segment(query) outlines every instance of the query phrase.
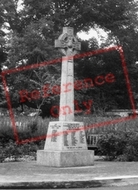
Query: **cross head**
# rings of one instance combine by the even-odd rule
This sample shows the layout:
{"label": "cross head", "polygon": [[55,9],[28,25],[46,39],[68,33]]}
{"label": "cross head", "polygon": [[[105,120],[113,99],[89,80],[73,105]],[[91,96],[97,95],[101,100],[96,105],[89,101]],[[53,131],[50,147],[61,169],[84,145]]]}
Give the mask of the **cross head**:
{"label": "cross head", "polygon": [[77,51],[81,50],[81,43],[79,42],[78,41],[74,35],[74,31],[72,27],[63,27],[63,32],[59,37],[56,41],[55,39],[55,47],[60,49],[62,53],[66,56],[74,56],[77,52]]}

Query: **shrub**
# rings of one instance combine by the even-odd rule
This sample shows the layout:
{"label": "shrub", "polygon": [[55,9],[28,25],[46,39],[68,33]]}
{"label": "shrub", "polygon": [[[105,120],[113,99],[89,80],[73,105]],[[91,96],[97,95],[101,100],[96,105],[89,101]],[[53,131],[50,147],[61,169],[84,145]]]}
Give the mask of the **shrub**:
{"label": "shrub", "polygon": [[20,145],[17,145],[14,141],[10,140],[8,144],[5,144],[7,145],[2,148],[4,148],[4,152],[5,156],[3,157],[7,158],[11,158],[12,157],[16,162],[17,160],[17,159],[23,155],[22,149]]}
{"label": "shrub", "polygon": [[98,151],[99,155],[101,155],[105,156],[105,159],[108,160],[128,161],[138,161],[138,133],[133,132],[119,131],[115,131],[107,134],[102,135],[99,140],[97,145],[98,147]]}
{"label": "shrub", "polygon": [[4,150],[1,142],[0,145],[0,162],[3,162],[5,158]]}
{"label": "shrub", "polygon": [[[18,145],[15,141],[15,140],[11,123],[10,119],[5,117],[2,117],[0,121],[0,162],[2,162],[7,158],[11,158],[16,161],[19,158],[25,155],[34,156],[32,157],[36,158],[36,151],[39,149],[43,149],[44,147],[44,145],[45,139],[34,142],[26,143],[27,144]],[[34,137],[38,137],[42,135],[46,134],[48,124],[50,119],[46,120],[47,119],[44,120],[40,118],[35,119],[33,118],[22,116],[24,117],[19,117],[14,120],[16,120],[16,124],[18,135],[20,140],[24,139],[28,139]]]}
{"label": "shrub", "polygon": [[27,127],[30,132],[31,133],[35,133],[38,129],[39,126],[37,120],[32,120],[34,121],[29,122],[27,126]]}
{"label": "shrub", "polygon": [[19,145],[13,140],[9,140],[9,142],[2,144],[1,142],[0,147],[0,162],[2,162],[7,158],[12,158],[12,160],[16,161],[20,158],[26,155],[33,156],[35,160],[36,158],[36,153],[38,149],[43,149],[44,147],[44,140],[37,142],[32,142],[20,145]]}
{"label": "shrub", "polygon": [[138,161],[138,133],[131,132],[129,135],[129,137],[127,143],[125,147],[125,149],[123,153],[124,157],[127,161]]}
{"label": "shrub", "polygon": [[109,160],[113,160],[117,158],[118,156],[123,154],[123,152],[126,142],[126,138],[124,134],[122,133],[114,132],[110,132],[112,133],[105,134],[101,136],[99,140],[97,145],[98,147],[98,151],[100,155],[102,155],[106,156],[106,159]]}

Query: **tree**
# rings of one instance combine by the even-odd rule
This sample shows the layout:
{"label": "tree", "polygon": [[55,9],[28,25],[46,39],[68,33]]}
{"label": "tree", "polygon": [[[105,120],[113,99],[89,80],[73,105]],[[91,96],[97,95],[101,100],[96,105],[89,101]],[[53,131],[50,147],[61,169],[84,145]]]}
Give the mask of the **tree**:
{"label": "tree", "polygon": [[[8,66],[9,69],[25,65],[29,65],[61,57],[61,55],[58,51],[54,49],[54,41],[61,34],[63,26],[73,26],[76,32],[82,31],[87,31],[91,28],[97,26],[102,28],[110,34],[109,36],[111,40],[108,39],[108,46],[113,42],[123,46],[127,60],[131,66],[137,58],[137,44],[134,44],[133,39],[137,38],[137,30],[136,32],[137,22],[136,16],[137,8],[137,3],[133,0],[124,0],[120,1],[118,0],[112,1],[108,0],[104,1],[100,0],[96,1],[92,0],[50,0],[43,0],[39,1],[31,0],[23,0],[23,9],[19,11],[17,8],[18,0],[1,0],[1,7],[2,23],[6,23],[10,32],[6,44],[6,50],[8,53],[8,58],[3,64]],[[18,93],[22,83],[24,88],[28,88],[30,91],[36,87],[32,81],[43,84],[39,80],[35,73],[39,76],[43,76],[43,83],[57,84],[60,79],[60,63],[46,67],[43,69],[36,69],[35,71],[29,70],[25,72],[17,74],[17,76],[12,75],[7,78],[8,84],[11,91],[11,95],[13,104],[19,106],[19,95]],[[100,55],[97,59],[92,57],[90,61],[88,57],[81,60],[76,61],[76,79],[80,77],[84,79],[88,73],[91,74],[90,69],[92,69],[91,62],[98,63],[110,62],[104,57]],[[88,42],[82,42],[82,53],[91,50],[98,49],[98,43],[93,39]],[[36,103],[40,105],[42,100],[40,102],[36,101],[26,102],[27,105],[37,107]],[[44,108],[49,102],[53,102],[54,97],[50,95],[50,99],[45,100]],[[76,94],[79,99],[83,99],[85,91],[83,91]],[[80,63],[81,63],[83,68],[84,73],[79,72]],[[96,101],[99,107],[98,102],[100,98],[100,96]],[[87,93],[90,98],[91,92]],[[102,46],[107,46],[107,43]],[[53,75],[54,72],[58,75]],[[96,73],[96,67],[94,71]],[[56,101],[57,96],[55,98]]]}

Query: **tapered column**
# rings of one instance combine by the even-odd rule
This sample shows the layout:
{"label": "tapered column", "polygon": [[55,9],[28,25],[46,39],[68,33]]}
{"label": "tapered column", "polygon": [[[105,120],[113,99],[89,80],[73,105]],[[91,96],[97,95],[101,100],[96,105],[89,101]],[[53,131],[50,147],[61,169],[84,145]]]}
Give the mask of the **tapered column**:
{"label": "tapered column", "polygon": [[61,86],[60,103],[60,108],[59,117],[59,121],[74,121],[74,70],[73,59],[68,59],[68,57],[63,57],[62,60],[62,65],[61,82]]}
{"label": "tapered column", "polygon": [[63,27],[63,32],[55,42],[55,47],[59,49],[65,56],[63,58],[62,56],[62,61],[61,80],[61,85],[60,102],[59,121],[74,121],[74,62],[73,57],[81,48],[81,46],[80,41],[79,43],[74,35],[74,31],[73,28],[69,27]]}

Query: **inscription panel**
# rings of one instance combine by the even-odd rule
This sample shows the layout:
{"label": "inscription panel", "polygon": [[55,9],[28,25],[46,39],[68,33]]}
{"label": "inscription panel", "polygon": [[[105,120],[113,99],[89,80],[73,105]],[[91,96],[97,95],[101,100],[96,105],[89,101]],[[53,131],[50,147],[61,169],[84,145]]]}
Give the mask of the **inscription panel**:
{"label": "inscription panel", "polygon": [[50,122],[49,125],[46,138],[44,149],[47,150],[62,150],[62,138],[63,138],[61,134],[62,129],[63,131],[62,127],[62,123],[58,122]]}
{"label": "inscription panel", "polygon": [[80,128],[83,128],[83,123],[79,122],[60,122],[56,121],[58,122],[50,122],[47,134],[45,145],[44,149],[47,150],[51,150],[55,151],[60,150],[79,150],[83,149],[87,150],[87,146],[85,134],[85,131]]}
{"label": "inscription panel", "polygon": [[73,122],[75,123],[63,123],[63,130],[65,131],[63,137],[64,145],[66,149],[87,149],[86,139],[84,130],[79,129],[82,127],[82,124],[77,123]]}
{"label": "inscription panel", "polygon": [[57,136],[58,138],[57,134],[61,126],[61,125],[58,124],[54,124],[50,126],[52,130],[51,133],[52,137],[51,135],[51,142],[57,142]]}

